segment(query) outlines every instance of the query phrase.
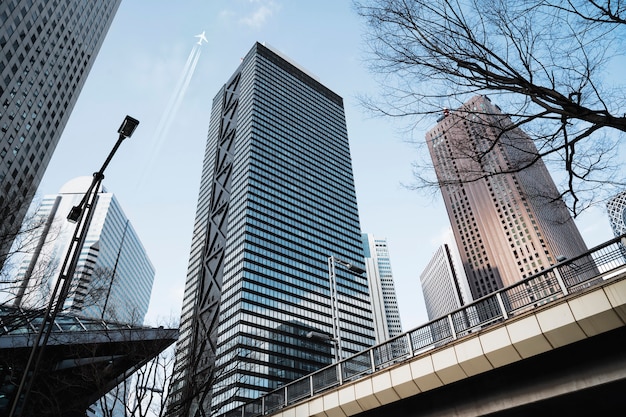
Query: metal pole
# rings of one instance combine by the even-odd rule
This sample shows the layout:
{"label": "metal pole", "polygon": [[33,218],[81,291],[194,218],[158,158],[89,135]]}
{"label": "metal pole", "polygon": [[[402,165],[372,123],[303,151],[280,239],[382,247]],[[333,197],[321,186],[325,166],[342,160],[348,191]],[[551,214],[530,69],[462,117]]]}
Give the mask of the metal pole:
{"label": "metal pole", "polygon": [[563,295],[568,295],[568,290],[558,268],[556,266],[552,268],[552,270]]}
{"label": "metal pole", "polygon": [[340,362],[343,358],[341,332],[339,313],[339,306],[337,286],[336,263],[342,266],[347,270],[351,272],[355,275],[360,275],[366,272],[365,270],[350,263],[336,258],[333,255],[328,258],[328,263],[331,307],[333,334],[333,338],[336,345],[335,354],[335,362]]}
{"label": "metal pole", "polygon": [[338,296],[337,291],[335,258],[331,255],[328,259],[329,277],[330,292],[331,310],[332,320],[333,338],[335,342],[335,363],[339,362],[342,358],[342,353],[340,329]]}
{"label": "metal pole", "polygon": [[68,220],[76,222],[75,231],[58,278],[44,314],[44,319],[38,331],[12,404],[9,417],[20,416],[24,410],[24,406],[28,405],[27,399],[37,375],[42,357],[57,316],[62,309],[65,302],[80,254],[93,214],[92,210],[97,200],[99,188],[104,177],[104,171],[124,139],[131,136],[139,122],[139,121],[127,115],[118,130],[119,136],[117,141],[99,171],[93,174],[93,181],[78,206],[74,206],[68,216]]}
{"label": "metal pole", "polygon": [[501,292],[499,291],[495,293],[495,296],[498,304],[501,310],[503,319],[505,320],[508,319],[508,314],[501,296]]}
{"label": "metal pole", "polygon": [[[9,417],[20,416],[23,411],[23,406],[27,405],[27,400],[37,374],[44,351],[52,330],[56,317],[63,306],[68,293],[82,244],[84,242],[92,214],[91,210],[97,199],[97,192],[102,178],[94,173],[94,178],[86,196],[88,201],[84,210],[79,217],[69,248],[63,263],[45,312],[34,342],[19,385],[16,391]],[[18,410],[18,406],[21,402],[22,408]],[[19,398],[23,395],[23,399]]]}
{"label": "metal pole", "polygon": [[447,316],[448,320],[448,324],[450,328],[452,339],[455,340],[457,339],[457,335],[453,319],[451,314],[448,314]]}

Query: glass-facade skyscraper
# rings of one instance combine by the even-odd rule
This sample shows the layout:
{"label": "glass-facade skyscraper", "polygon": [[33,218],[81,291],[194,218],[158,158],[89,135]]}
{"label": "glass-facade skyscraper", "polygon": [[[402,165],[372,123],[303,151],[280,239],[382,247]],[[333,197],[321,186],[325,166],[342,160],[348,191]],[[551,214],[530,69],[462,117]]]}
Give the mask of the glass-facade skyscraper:
{"label": "glass-facade skyscraper", "polygon": [[0,5],[0,269],[4,263],[15,233],[19,228],[55,149],[72,110],[114,17],[121,0],[1,0]]}
{"label": "glass-facade skyscraper", "polygon": [[[147,311],[155,275],[155,270],[138,236],[114,195],[102,187],[98,194],[98,198],[93,208],[93,214],[79,258],[75,273],[64,306],[65,311],[83,316],[121,323],[142,324]],[[16,281],[21,283],[14,302],[17,307],[40,308],[44,306],[59,274],[76,226],[66,218],[72,207],[78,205],[92,181],[92,177],[78,177],[65,184],[57,194],[44,196],[36,214],[46,226],[37,228],[33,241],[34,248],[27,253],[17,273]]]}
{"label": "glass-facade skyscraper", "polygon": [[[266,46],[256,43],[243,59],[239,67],[214,98],[207,142],[180,326],[181,336],[177,346],[176,361],[168,411],[169,415],[220,415],[239,405],[331,363],[335,353],[328,260],[332,255],[363,269],[363,252],[345,117],[342,98],[289,60]],[[341,346],[344,356],[361,351],[375,342],[367,279],[337,267],[338,318]]]}

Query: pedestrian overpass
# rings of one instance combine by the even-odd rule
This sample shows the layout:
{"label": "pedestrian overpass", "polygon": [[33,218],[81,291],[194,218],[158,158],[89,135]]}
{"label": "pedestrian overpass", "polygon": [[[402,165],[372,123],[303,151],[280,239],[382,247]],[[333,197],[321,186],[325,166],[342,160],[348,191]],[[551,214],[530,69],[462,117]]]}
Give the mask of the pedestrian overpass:
{"label": "pedestrian overpass", "polygon": [[595,248],[577,258],[563,261],[535,275],[397,337],[286,385],[254,401],[225,413],[225,417],[250,417],[265,416],[288,417],[319,417],[378,416],[384,413],[395,416],[475,416],[480,415],[521,416],[539,412],[543,415],[553,412],[561,414],[566,406],[573,411],[582,404],[591,406],[598,415],[610,414],[622,408],[626,389],[626,247],[626,236],[621,236]]}

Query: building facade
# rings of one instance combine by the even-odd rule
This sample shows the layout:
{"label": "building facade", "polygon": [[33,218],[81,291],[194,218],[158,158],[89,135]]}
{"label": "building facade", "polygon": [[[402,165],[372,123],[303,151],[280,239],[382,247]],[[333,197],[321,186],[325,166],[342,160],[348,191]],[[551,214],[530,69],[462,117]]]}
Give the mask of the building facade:
{"label": "building facade", "polygon": [[393,277],[391,265],[391,261],[387,241],[385,238],[378,238],[371,234],[362,233],[362,239],[365,257],[366,272],[369,284],[376,334],[376,344],[381,343],[402,333],[402,327]]}
{"label": "building facade", "polygon": [[438,248],[421,274],[420,279],[426,309],[429,320],[433,320],[442,317],[472,301],[470,296],[464,271],[454,262],[453,253],[454,248],[446,243]]}
{"label": "building facade", "polygon": [[608,201],[606,206],[610,224],[615,236],[617,237],[626,234],[626,191],[617,194]]}
{"label": "building facade", "polygon": [[[332,255],[363,268],[363,252],[345,117],[342,98],[279,53],[257,42],[213,101],[181,319],[181,336],[177,346],[176,361],[168,411],[169,415],[219,415],[239,405],[331,363],[337,350],[337,338],[332,338],[333,324],[328,260]],[[345,356],[361,351],[375,342],[367,280],[338,267],[336,278],[341,350]]]}
{"label": "building facade", "polygon": [[[154,268],[139,238],[114,195],[103,187],[98,194],[92,217],[64,307],[66,312],[92,318],[125,323],[142,324],[147,311],[155,274]],[[59,274],[76,226],[66,219],[72,207],[78,205],[92,181],[92,177],[78,177],[64,185],[58,194],[45,196],[36,215],[45,220],[45,227],[38,228],[34,250],[28,252],[18,271],[17,280],[20,284],[14,304],[21,307],[39,307],[44,306]]]}
{"label": "building facade", "polygon": [[15,233],[19,228],[40,182],[119,5],[121,0],[99,1],[66,0],[2,0],[0,4],[0,268],[4,263]]}
{"label": "building facade", "polygon": [[473,298],[477,299],[498,289],[530,276],[555,263],[562,257],[570,258],[587,251],[586,246],[557,189],[546,167],[537,156],[537,150],[531,138],[518,128],[513,128],[511,122],[486,96],[475,96],[456,111],[446,111],[436,126],[427,132],[426,139]]}

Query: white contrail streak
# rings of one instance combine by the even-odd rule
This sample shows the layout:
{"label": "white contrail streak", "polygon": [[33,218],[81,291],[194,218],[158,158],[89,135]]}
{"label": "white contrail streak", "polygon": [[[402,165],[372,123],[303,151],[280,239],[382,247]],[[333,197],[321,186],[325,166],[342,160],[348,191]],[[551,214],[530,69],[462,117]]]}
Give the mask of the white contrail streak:
{"label": "white contrail streak", "polygon": [[[200,46],[196,45],[194,47],[197,51],[187,71],[181,79],[177,89],[178,93],[173,98],[173,103],[171,103],[171,107],[167,113],[167,117],[163,124],[162,130],[166,133],[168,132],[184,97],[194,72],[200,55]],[[161,138],[161,143],[162,141],[164,138]]]}
{"label": "white contrail streak", "polygon": [[152,139],[152,143],[150,155],[142,171],[137,184],[137,189],[143,183],[150,169],[157,157],[161,149],[179,109],[186,92],[188,88],[198,62],[201,52],[201,45],[195,43],[182,71],[173,93],[160,119]]}

